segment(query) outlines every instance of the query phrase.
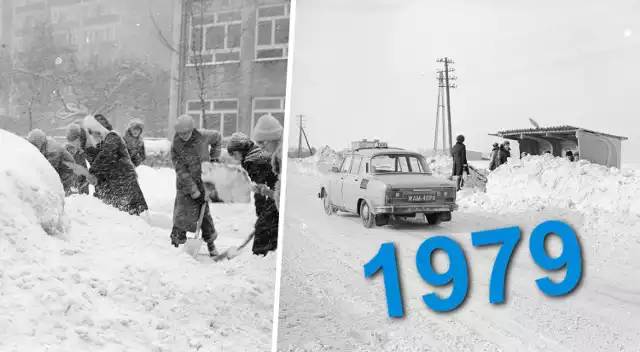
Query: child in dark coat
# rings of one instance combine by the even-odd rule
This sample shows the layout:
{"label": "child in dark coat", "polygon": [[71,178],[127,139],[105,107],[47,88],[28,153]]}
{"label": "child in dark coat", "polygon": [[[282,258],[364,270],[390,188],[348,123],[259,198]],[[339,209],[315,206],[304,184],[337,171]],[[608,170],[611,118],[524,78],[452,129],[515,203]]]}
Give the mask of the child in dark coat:
{"label": "child in dark coat", "polygon": [[[64,145],[65,149],[73,156],[75,163],[87,169],[87,157],[84,148],[84,144],[86,141],[86,133],[82,127],[74,123],[67,127],[66,135],[67,141]],[[73,188],[76,188],[79,194],[89,194],[89,183],[85,176],[78,176],[76,184]]]}
{"label": "child in dark coat", "polygon": [[130,123],[125,133],[123,138],[130,156],[131,160],[135,167],[139,166],[143,163],[146,158],[146,154],[144,142],[142,135],[144,128],[144,122],[138,119],[133,119]]}

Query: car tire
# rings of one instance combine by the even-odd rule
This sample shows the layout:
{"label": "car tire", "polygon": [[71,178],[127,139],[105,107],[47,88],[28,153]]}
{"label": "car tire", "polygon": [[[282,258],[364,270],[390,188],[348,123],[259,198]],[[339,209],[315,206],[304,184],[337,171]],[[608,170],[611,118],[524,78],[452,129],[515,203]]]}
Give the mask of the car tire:
{"label": "car tire", "polygon": [[323,205],[325,213],[329,216],[334,215],[336,211],[334,206],[331,201],[326,191],[324,191],[323,194]]}
{"label": "car tire", "polygon": [[430,214],[425,214],[425,216],[426,220],[429,225],[437,225],[441,223],[440,217],[440,213],[432,213]]}
{"label": "car tire", "polygon": [[363,201],[360,206],[360,218],[364,227],[369,229],[375,227],[376,225],[376,219],[375,215],[371,212],[371,210],[367,202]]}

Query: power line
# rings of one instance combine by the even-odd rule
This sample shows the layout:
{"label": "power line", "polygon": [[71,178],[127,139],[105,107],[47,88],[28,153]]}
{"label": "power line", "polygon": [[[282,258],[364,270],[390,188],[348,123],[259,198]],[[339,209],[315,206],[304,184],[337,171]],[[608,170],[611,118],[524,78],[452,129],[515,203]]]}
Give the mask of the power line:
{"label": "power line", "polygon": [[[449,74],[455,72],[455,68],[449,66],[455,63],[454,61],[447,57],[437,59],[438,63],[444,63],[444,69],[437,69],[438,76],[437,77],[439,83],[438,104],[438,112],[440,111],[441,99],[444,93],[446,100],[446,105],[442,106],[443,110],[446,108],[447,116],[446,124],[448,132],[448,140],[449,152],[452,150],[452,131],[451,114],[450,93],[450,89],[456,89],[457,87],[456,83],[450,83],[457,80],[457,76],[451,75]],[[444,138],[445,140],[445,131],[444,112],[442,116],[443,120],[443,149],[445,149]],[[436,139],[437,137],[437,126],[436,128]],[[436,117],[438,120],[439,116]]]}

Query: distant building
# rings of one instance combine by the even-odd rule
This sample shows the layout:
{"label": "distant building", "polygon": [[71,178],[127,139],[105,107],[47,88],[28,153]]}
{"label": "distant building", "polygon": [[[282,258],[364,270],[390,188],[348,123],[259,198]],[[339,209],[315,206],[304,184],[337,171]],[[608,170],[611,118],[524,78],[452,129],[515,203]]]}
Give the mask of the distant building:
{"label": "distant building", "polygon": [[387,144],[386,142],[382,142],[378,139],[371,140],[363,139],[359,141],[357,141],[351,142],[351,146],[350,150],[354,150],[360,148],[374,148],[378,146],[386,146]]}
{"label": "distant building", "polygon": [[552,127],[528,129],[520,129],[500,131],[490,135],[510,140],[517,141],[520,153],[525,152],[531,155],[541,155],[548,152],[557,157],[564,157],[567,150],[580,154],[579,158],[601,165],[617,167],[621,166],[622,141],[627,140],[626,137],[618,136],[566,125]]}
{"label": "distant building", "polygon": [[[289,0],[224,0],[212,2],[204,11],[186,11],[195,15],[193,21],[189,15],[183,16],[184,35],[181,40],[190,45],[181,47],[178,95],[174,97],[177,109],[176,116],[187,113],[202,127],[221,131],[224,137],[229,137],[235,132],[251,133],[260,116],[270,113],[284,125],[284,115],[288,58],[289,28],[291,5]],[[206,72],[204,114],[199,96],[201,92],[197,72],[201,68]]]}

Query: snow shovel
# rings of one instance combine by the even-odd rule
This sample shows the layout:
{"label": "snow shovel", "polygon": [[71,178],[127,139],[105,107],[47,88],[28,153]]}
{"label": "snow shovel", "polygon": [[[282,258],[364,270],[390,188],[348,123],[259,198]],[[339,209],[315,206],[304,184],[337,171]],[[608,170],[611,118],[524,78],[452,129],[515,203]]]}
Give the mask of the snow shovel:
{"label": "snow shovel", "polygon": [[200,212],[199,218],[196,226],[196,230],[194,238],[188,238],[184,246],[184,251],[193,257],[196,258],[202,246],[203,241],[200,237],[201,227],[205,211],[207,205],[206,201],[202,206]]}
{"label": "snow shovel", "polygon": [[222,253],[212,258],[215,262],[219,261],[223,259],[229,259],[227,260],[234,258],[239,252],[242,249],[249,243],[254,236],[256,231],[252,231],[251,233],[240,246],[236,247],[233,247],[226,250]]}

